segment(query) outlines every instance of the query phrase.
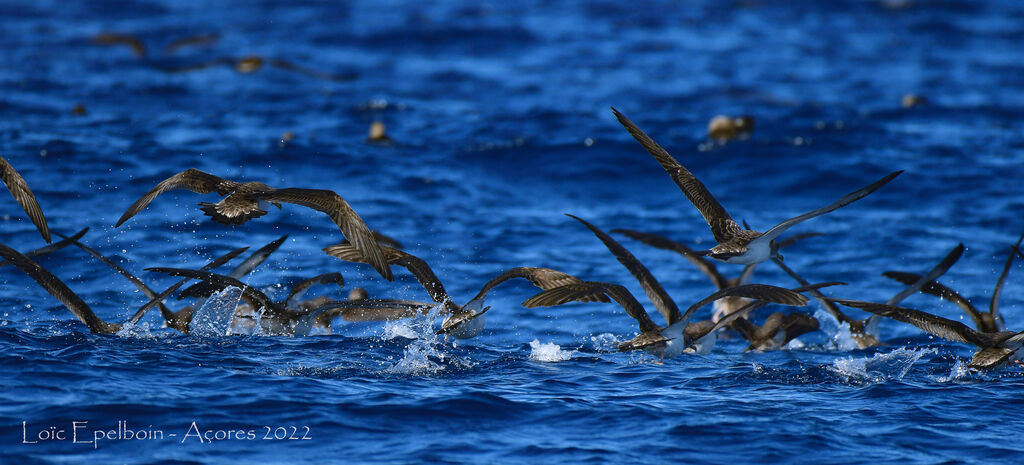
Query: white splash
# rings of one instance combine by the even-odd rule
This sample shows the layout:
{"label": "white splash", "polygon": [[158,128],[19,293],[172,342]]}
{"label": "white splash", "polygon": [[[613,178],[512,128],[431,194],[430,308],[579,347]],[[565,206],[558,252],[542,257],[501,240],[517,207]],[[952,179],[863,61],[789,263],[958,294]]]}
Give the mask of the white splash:
{"label": "white splash", "polygon": [[157,337],[152,333],[148,323],[142,323],[134,324],[127,322],[122,325],[120,330],[115,334],[120,337],[139,339],[154,339]]}
{"label": "white splash", "polygon": [[435,334],[434,323],[438,316],[439,306],[426,315],[395,321],[389,321],[385,325],[381,339],[390,340],[397,338],[412,339],[404,349],[402,357],[392,366],[384,370],[385,373],[418,376],[434,374],[445,370],[448,365],[454,364],[465,367],[470,367],[475,364],[470,360],[465,360],[449,357],[443,337]]}
{"label": "white splash", "polygon": [[590,338],[595,350],[602,351],[618,351],[618,346],[622,341],[617,338],[613,333],[602,333]]}
{"label": "white splash", "polygon": [[819,322],[821,331],[825,334],[830,335],[830,349],[841,351],[847,351],[854,350],[859,348],[856,341],[852,335],[848,324],[840,323],[828,312],[822,309],[815,310],[814,316]]}
{"label": "white splash", "polygon": [[915,363],[925,355],[936,354],[937,350],[933,348],[925,349],[912,349],[900,348],[884,353],[879,353],[869,357],[848,357],[835,360],[830,368],[833,371],[846,381],[853,381],[878,383],[890,380],[901,380]]}
{"label": "white splash", "polygon": [[190,325],[190,334],[199,337],[222,337],[227,335],[237,307],[242,297],[242,290],[236,287],[228,287],[208,298],[199,309],[194,312]]}
{"label": "white splash", "polygon": [[559,345],[552,343],[541,343],[538,339],[534,339],[530,344],[531,350],[530,359],[535,361],[546,362],[557,362],[569,360],[576,354],[576,351],[570,351],[562,350]]}
{"label": "white splash", "polygon": [[974,375],[967,365],[970,365],[962,360],[958,359],[951,369],[951,370],[948,376],[938,376],[934,377],[935,382],[944,383],[966,379]]}

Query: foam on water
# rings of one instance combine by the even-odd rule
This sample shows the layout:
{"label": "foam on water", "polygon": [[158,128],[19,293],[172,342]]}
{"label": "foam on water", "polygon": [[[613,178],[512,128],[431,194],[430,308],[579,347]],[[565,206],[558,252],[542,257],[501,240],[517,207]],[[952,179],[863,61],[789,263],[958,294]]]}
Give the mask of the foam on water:
{"label": "foam on water", "polygon": [[541,343],[537,338],[530,342],[531,349],[530,360],[545,362],[556,362],[565,361],[571,359],[577,352],[562,350],[560,346],[554,343]]}

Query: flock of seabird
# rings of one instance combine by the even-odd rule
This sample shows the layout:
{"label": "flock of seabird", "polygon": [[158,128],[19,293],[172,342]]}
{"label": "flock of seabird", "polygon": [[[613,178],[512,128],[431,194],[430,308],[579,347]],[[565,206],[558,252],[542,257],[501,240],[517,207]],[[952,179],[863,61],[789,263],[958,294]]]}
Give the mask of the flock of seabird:
{"label": "flock of seabird", "polygon": [[[194,330],[194,322],[207,299],[236,289],[240,303],[224,321],[223,334],[236,325],[249,325],[268,335],[307,335],[316,328],[329,332],[332,320],[340,317],[347,321],[390,320],[428,314],[436,308],[444,318],[436,334],[458,338],[473,338],[482,332],[488,307],[483,304],[490,290],[508,280],[523,277],[542,291],[522,302],[525,308],[557,306],[572,302],[617,303],[638,323],[639,335],[618,345],[621,351],[643,350],[662,359],[686,352],[706,353],[713,349],[721,329],[730,329],[749,341],[748,351],[780,349],[793,339],[819,328],[817,319],[805,313],[771,313],[760,326],[749,318],[753,311],[771,303],[804,308],[813,297],[841,324],[846,326],[860,348],[879,346],[878,321],[883,317],[910,324],[938,337],[972,344],[978,348],[969,365],[972,369],[988,369],[1020,362],[1024,352],[1024,332],[1006,331],[998,311],[999,294],[1015,257],[1024,258],[1019,241],[1011,247],[987,312],[980,311],[961,295],[936,280],[963,255],[962,243],[925,274],[887,270],[885,276],[909,286],[884,303],[825,297],[820,288],[845,284],[837,282],[810,283],[784,263],[780,250],[817,233],[805,233],[782,239],[782,234],[802,222],[844,207],[878,190],[902,173],[897,170],[820,208],[779,223],[762,233],[738,224],[693,174],[620,112],[612,109],[619,122],[661,165],[706,221],[717,244],[706,250],[694,250],[678,242],[644,231],[617,229],[611,232],[682,255],[710,278],[717,290],[682,310],[651,272],[615,238],[583,218],[568,214],[594,234],[615,258],[632,274],[666,324],[658,325],[639,301],[621,284],[583,280],[552,268],[514,267],[489,280],[466,304],[458,305],[425,261],[403,250],[398,241],[371,229],[341,196],[330,190],[302,188],[275,188],[261,182],[238,182],[190,168],[157,184],[132,204],[116,222],[120,227],[166,191],[180,189],[221,196],[218,202],[199,202],[200,211],[217,223],[237,226],[266,215],[270,205],[294,204],[323,212],[337,225],[345,240],[323,248],[324,253],[344,261],[369,265],[386,280],[393,281],[392,264],[407,269],[425,289],[432,302],[372,298],[361,288],[354,288],[345,299],[336,300],[323,296],[305,300],[305,292],[316,285],[346,286],[338,271],[317,275],[294,284],[285,299],[278,302],[241,280],[279,248],[288,236],[282,237],[253,252],[228,273],[217,270],[247,251],[247,247],[234,250],[197,269],[154,267],[146,271],[183,278],[159,294],[112,260],[80,241],[88,228],[52,243],[45,217],[26,181],[1,157],[2,180],[49,245],[24,254],[0,243],[0,256],[24,272],[69,309],[93,333],[115,333],[125,325],[103,321],[65,283],[30,258],[74,244],[133,283],[149,300],[126,323],[135,325],[151,308],[157,307],[167,327],[186,333]],[[957,304],[977,326],[974,330],[963,323],[899,305],[902,300],[920,291]],[[751,282],[756,265],[771,260],[798,283],[793,289]],[[197,299],[194,304],[173,312],[164,301],[191,281],[198,282],[179,291],[178,299]],[[723,276],[713,261],[745,266],[737,278]],[[124,37],[97,37],[105,43],[124,43],[144,52],[142,45]],[[870,318],[859,320],[845,315],[840,305],[870,312]],[[713,302],[714,311],[709,320],[694,321],[697,311]]]}

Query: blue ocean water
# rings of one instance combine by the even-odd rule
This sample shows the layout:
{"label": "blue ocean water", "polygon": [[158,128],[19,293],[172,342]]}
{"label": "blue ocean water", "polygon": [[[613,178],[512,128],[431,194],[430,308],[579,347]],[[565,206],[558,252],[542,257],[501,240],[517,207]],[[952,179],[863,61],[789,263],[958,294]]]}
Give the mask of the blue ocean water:
{"label": "blue ocean water", "polygon": [[[925,272],[961,240],[969,249],[942,280],[985,308],[1009,246],[1024,229],[1024,3],[940,0],[841,1],[545,2],[189,2],[0,2],[0,152],[29,182],[53,230],[68,233],[90,226],[84,240],[159,289],[174,281],[142,270],[152,266],[198,266],[235,247],[261,245],[287,233],[290,239],[246,281],[280,299],[297,280],[331,270],[375,296],[429,300],[414,278],[396,266],[396,283],[387,283],[368,268],[328,257],[319,250],[343,237],[324,215],[292,205],[234,229],[207,221],[194,203],[215,199],[182,191],[167,193],[119,229],[112,224],[137,197],[161,180],[190,166],[232,179],[336,190],[375,228],[394,237],[432,266],[456,301],[466,301],[490,278],[513,266],[549,266],[589,280],[622,283],[650,307],[637,283],[592,234],[563,213],[576,214],[603,228],[647,229],[699,247],[712,239],[702,218],[650,156],[616,123],[609,106],[622,110],[692,170],[734,215],[760,229],[826,203],[895,169],[906,172],[874,195],[793,229],[826,233],[786,251],[786,263],[811,279],[849,282],[829,295],[884,302],[902,287],[880,275],[885,269]],[[781,351],[748,354],[739,340],[724,340],[712,353],[665,360],[613,348],[636,333],[636,323],[614,304],[583,304],[527,310],[519,304],[537,291],[527,283],[511,282],[491,292],[485,332],[455,345],[433,335],[434,317],[381,324],[334,322],[334,334],[295,338],[261,336],[195,337],[162,328],[156,313],[130,334],[94,335],[24,274],[10,267],[0,270],[0,463],[518,463],[539,461],[603,463],[684,461],[694,463],[1020,463],[1024,376],[1019,366],[977,375],[963,369],[972,350],[888,320],[880,326],[887,347],[858,351],[832,323]],[[147,300],[128,282],[74,247],[38,258],[108,321],[123,321]],[[683,258],[622,239],[680,303],[689,304],[715,289]],[[43,245],[32,223],[8,195],[0,241],[23,251]],[[716,145],[706,137],[707,122],[717,114],[756,116],[751,139]],[[1009,329],[1024,329],[1024,272],[1019,259],[1011,270],[1000,304]],[[225,65],[174,74],[164,71],[247,54],[263,56],[266,66],[245,75]],[[105,31],[137,35],[148,47],[143,58],[124,46],[98,46],[90,38]],[[904,304],[960,319],[956,306],[917,294]],[[374,120],[385,122],[394,144],[367,144],[367,130]],[[791,286],[790,278],[768,263],[755,274],[759,282]],[[216,33],[216,42],[163,52],[175,39]],[[927,105],[901,108],[904,94],[924,95]],[[119,429],[147,432],[145,440],[117,438]],[[281,59],[315,73],[274,66]],[[61,429],[64,440],[39,438]]]}

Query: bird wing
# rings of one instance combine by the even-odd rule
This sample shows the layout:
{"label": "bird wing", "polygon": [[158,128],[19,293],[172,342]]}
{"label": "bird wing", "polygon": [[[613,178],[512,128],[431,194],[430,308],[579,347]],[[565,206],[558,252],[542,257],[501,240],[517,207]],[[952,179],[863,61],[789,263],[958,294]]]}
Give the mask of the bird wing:
{"label": "bird wing", "polygon": [[1004,282],[1014,259],[1015,255],[1019,253],[1019,247],[1022,241],[1024,241],[1024,234],[1022,234],[1015,245],[1011,249],[1000,276],[997,281],[991,298],[989,312],[995,322],[1001,323],[1002,318],[999,314],[998,309],[998,303],[1002,288]]}
{"label": "bird wing", "polygon": [[532,308],[543,306],[547,307],[561,305],[569,302],[578,301],[581,297],[588,296],[598,293],[602,293],[614,300],[632,317],[637,321],[642,332],[657,331],[659,328],[631,293],[625,287],[615,284],[595,282],[582,282],[580,283],[570,284],[543,291],[523,302],[523,307]]}
{"label": "bird wing", "polygon": [[[854,320],[846,315],[831,301],[823,294],[816,290],[807,291],[840,323],[847,323],[849,326]],[[773,258],[774,263],[781,269],[803,286],[807,286],[811,284],[777,258]]]}
{"label": "bird wing", "polygon": [[[401,266],[409,270],[425,289],[435,302],[443,304],[449,313],[458,313],[460,309],[456,306],[449,296],[440,280],[425,261],[409,253],[381,245],[380,250],[387,263]],[[357,249],[353,244],[347,241],[321,249],[327,254],[345,261],[361,263],[368,263],[361,250]]]}
{"label": "bird wing", "polygon": [[0,157],[0,177],[14,198],[21,206],[37,228],[44,239],[48,243],[52,242],[47,223],[43,213],[34,195],[30,189],[27,183],[17,171],[2,157]]}
{"label": "bird wing", "polygon": [[925,285],[932,282],[946,272],[951,266],[957,262],[962,255],[964,250],[964,245],[960,243],[945,256],[944,259],[927,273],[914,282],[907,288],[902,291],[886,302],[887,305],[897,305],[907,297],[919,291]]}
{"label": "bird wing", "polygon": [[809,300],[799,293],[792,290],[765,284],[747,284],[719,290],[692,305],[683,313],[681,321],[687,324],[695,311],[707,304],[726,296],[744,297],[752,299],[795,306],[805,306]]}
{"label": "bird wing", "polygon": [[799,223],[835,210],[849,204],[866,196],[885,185],[904,171],[899,170],[889,174],[869,185],[848,194],[833,203],[782,222],[765,232],[758,240],[773,240],[793,226]]}
{"label": "bird wing", "polygon": [[[580,283],[582,280],[563,272],[554,269],[534,267],[516,267],[505,271],[486,283],[477,294],[469,301],[475,301],[484,299],[489,291],[509,279],[520,278],[526,279],[536,286],[544,290],[552,289],[563,285]],[[594,298],[602,302],[609,302],[609,299],[602,294],[598,294]]]}
{"label": "bird wing", "polygon": [[82,299],[57,277],[35,262],[12,248],[0,243],[0,255],[25,273],[70,310],[72,314],[85,324],[92,333],[112,333],[120,330],[120,325],[107,323],[100,319]]}
{"label": "bird wing", "polygon": [[114,226],[118,227],[144,209],[159,195],[169,190],[178,189],[187,189],[196,193],[205,194],[216,191],[220,195],[227,195],[238,187],[239,183],[221,178],[217,176],[192,168],[176,174],[162,181],[143,195],[128,208]]}
{"label": "bird wing", "polygon": [[618,260],[635,278],[639,283],[652,303],[670,326],[682,318],[682,314],[676,304],[649,270],[624,247],[613,238],[589,222],[573,215],[566,215],[582,223],[596,236],[601,240],[608,249]]}
{"label": "bird wing", "polygon": [[236,279],[228,276],[214,273],[207,271],[165,267],[150,267],[145,271],[162,273],[170,275],[213,282],[219,285],[221,289],[229,287],[236,287],[240,289],[244,295],[250,299],[259,306],[264,308],[271,312],[278,313],[281,309],[267,296],[263,292]]}
{"label": "bird wing", "polygon": [[389,281],[393,281],[393,276],[383,252],[372,232],[361,218],[341,196],[331,190],[292,188],[274,189],[268,192],[258,194],[261,199],[271,202],[280,202],[296,204],[317,210],[327,214],[343,233],[348,242],[354,246],[366,260],[365,262],[371,265],[384,277]]}
{"label": "bird wing", "polygon": [[[189,278],[186,278],[166,289],[149,302],[143,305],[132,317],[129,321],[133,324],[137,323],[145,314],[151,308],[164,300],[189,280]],[[226,263],[246,251],[249,247],[243,247],[232,251],[222,256],[215,259],[199,269],[203,271],[214,269]],[[170,323],[169,316],[164,314],[165,320]]]}
{"label": "bird wing", "polygon": [[[67,237],[59,241],[51,243],[45,246],[37,248],[22,254],[28,257],[33,257],[48,254],[66,247],[82,237],[90,229],[86,227],[69,237]],[[5,259],[0,262],[0,267],[11,265]],[[65,237],[62,234],[61,237]]]}
{"label": "bird wing", "polygon": [[729,280],[718,271],[714,263],[696,254],[692,249],[681,243],[656,234],[628,229],[614,229],[610,232],[622,234],[656,248],[673,251],[678,253],[683,256],[696,266],[700,271],[709,277],[718,290],[729,286]]}
{"label": "bird wing", "polygon": [[[126,270],[112,260],[91,247],[74,239],[73,244],[85,251],[95,258],[108,266],[128,280],[148,298],[153,299],[157,298],[157,293],[150,288],[132,273]],[[161,314],[166,315],[173,313],[161,302],[159,303]],[[71,239],[58,232],[56,234],[62,238]]]}
{"label": "bird wing", "polygon": [[337,284],[340,287],[344,287],[345,282],[340,272],[330,272],[309,278],[302,281],[293,286],[285,300],[285,307],[291,309],[296,308],[300,300],[308,289],[315,285]]}
{"label": "bird wing", "polygon": [[[263,262],[281,246],[289,235],[284,235],[258,249],[230,272],[226,275],[236,279],[240,279],[248,274]],[[209,282],[200,282],[183,290],[178,294],[177,299],[181,300],[185,298],[201,298],[208,297],[219,290],[216,284]]]}
{"label": "bird wing", "polygon": [[721,243],[728,242],[740,228],[723,207],[697,178],[665,150],[640,129],[630,120],[614,108],[611,108],[618,120],[637,141],[650,153],[669,175],[706,220],[717,242]]}
{"label": "bird wing", "polygon": [[[936,281],[932,281],[923,285],[920,290],[920,292],[951,301],[965,311],[971,319],[975,322],[976,326],[980,328],[982,324],[982,318],[980,312],[965,298],[950,288]],[[922,276],[918,274],[898,271],[885,271],[883,276],[896,280],[908,285],[916,282],[920,280]]]}
{"label": "bird wing", "polygon": [[981,334],[960,322],[948,319],[917,310],[891,305],[843,299],[833,299],[833,301],[850,307],[857,308],[878,315],[913,325],[933,335],[949,340],[970,343],[983,348],[987,347],[990,341]]}

